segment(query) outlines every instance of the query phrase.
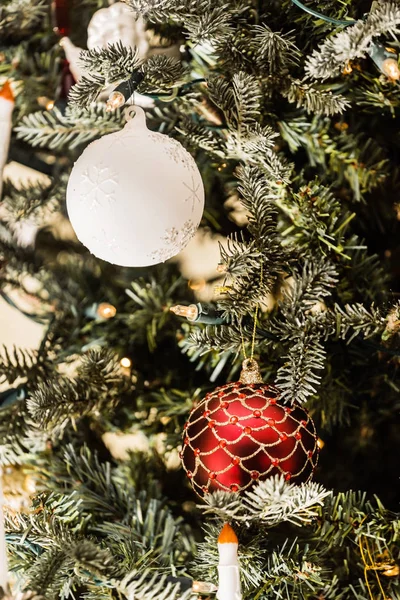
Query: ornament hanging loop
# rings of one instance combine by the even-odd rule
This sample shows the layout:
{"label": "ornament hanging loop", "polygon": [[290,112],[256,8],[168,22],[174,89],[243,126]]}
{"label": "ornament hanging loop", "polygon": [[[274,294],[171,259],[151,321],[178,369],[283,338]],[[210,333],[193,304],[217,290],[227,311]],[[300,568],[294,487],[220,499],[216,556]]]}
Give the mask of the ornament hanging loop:
{"label": "ornament hanging loop", "polygon": [[136,129],[140,128],[143,129],[147,129],[146,120],[146,115],[144,110],[140,106],[132,105],[125,108],[124,115],[127,122],[132,128],[133,125]]}
{"label": "ornament hanging loop", "polygon": [[239,381],[245,384],[260,383],[264,383],[260,372],[258,363],[252,358],[246,358],[242,364],[242,369]]}

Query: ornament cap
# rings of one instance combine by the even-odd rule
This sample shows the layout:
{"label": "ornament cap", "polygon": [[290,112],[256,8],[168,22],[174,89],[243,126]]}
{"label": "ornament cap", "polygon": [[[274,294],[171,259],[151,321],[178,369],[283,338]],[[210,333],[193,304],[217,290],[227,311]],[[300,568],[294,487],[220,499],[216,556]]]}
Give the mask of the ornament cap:
{"label": "ornament cap", "polygon": [[145,111],[139,106],[132,105],[126,108],[124,114],[127,122],[127,126],[136,130],[147,130],[146,117]]}
{"label": "ornament cap", "polygon": [[242,369],[239,380],[242,383],[246,384],[259,383],[263,383],[263,379],[262,379],[258,364],[253,358],[248,358],[243,361],[242,365]]}

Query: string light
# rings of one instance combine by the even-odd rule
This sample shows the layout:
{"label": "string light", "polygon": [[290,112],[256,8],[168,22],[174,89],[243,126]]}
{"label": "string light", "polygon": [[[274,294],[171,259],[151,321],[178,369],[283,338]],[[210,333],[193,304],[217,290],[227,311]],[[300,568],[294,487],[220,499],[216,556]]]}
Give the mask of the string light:
{"label": "string light", "polygon": [[122,359],[121,357],[120,363],[121,367],[125,368],[129,368],[132,366],[132,362],[130,358],[128,357],[123,357]]}
{"label": "string light", "polygon": [[396,81],[400,79],[400,70],[398,64],[397,59],[393,58],[388,58],[383,61],[381,68],[382,72],[392,81]]}
{"label": "string light", "polygon": [[170,311],[177,315],[177,316],[181,316],[186,318],[190,321],[194,321],[198,315],[198,310],[196,306],[197,305],[192,304],[188,306],[180,305],[178,305],[170,307]]}
{"label": "string light", "polygon": [[114,317],[116,314],[117,310],[112,304],[106,303],[104,302],[99,304],[97,309],[97,313],[98,317],[105,319],[109,319]]}
{"label": "string light", "polygon": [[194,291],[199,291],[203,289],[205,287],[206,283],[205,279],[195,279],[193,280],[189,280],[188,284],[189,288],[193,290]]}
{"label": "string light", "polygon": [[351,64],[350,61],[344,66],[342,73],[345,75],[348,75],[352,73],[353,69]]}
{"label": "string light", "polygon": [[106,112],[111,112],[123,106],[124,105],[126,100],[123,94],[119,91],[113,91],[110,95],[106,104]]}
{"label": "string light", "polygon": [[219,273],[225,273],[227,270],[227,266],[225,264],[221,263],[217,265],[216,271]]}
{"label": "string light", "polygon": [[193,592],[198,593],[205,594],[210,593],[214,593],[216,592],[218,588],[214,584],[209,582],[193,581],[192,590]]}
{"label": "string light", "polygon": [[53,109],[55,104],[54,100],[49,100],[46,104],[46,110],[50,111],[51,110]]}
{"label": "string light", "polygon": [[188,306],[181,305],[171,306],[170,311],[179,316],[185,317],[188,321],[216,325],[221,324],[226,322],[226,318],[223,314],[223,311],[218,310],[215,306],[209,304],[205,305],[198,303],[196,304],[192,304]]}
{"label": "string light", "polygon": [[325,446],[325,442],[320,438],[318,438],[317,441],[317,445],[320,450]]}

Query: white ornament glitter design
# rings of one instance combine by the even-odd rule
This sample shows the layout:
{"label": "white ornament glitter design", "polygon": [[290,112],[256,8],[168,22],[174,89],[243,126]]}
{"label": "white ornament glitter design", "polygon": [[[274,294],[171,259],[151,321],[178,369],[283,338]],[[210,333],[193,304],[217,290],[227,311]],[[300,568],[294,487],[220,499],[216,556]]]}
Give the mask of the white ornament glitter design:
{"label": "white ornament glitter design", "polygon": [[150,132],[149,137],[158,144],[162,144],[165,152],[176,164],[181,165],[190,172],[196,172],[197,168],[196,164],[193,158],[177,139],[169,137],[165,138],[166,136],[157,132]]}
{"label": "white ornament glitter design", "polygon": [[166,229],[165,234],[161,239],[164,241],[164,246],[151,253],[151,259],[157,259],[158,262],[164,262],[181,251],[187,244],[194,235],[198,227],[191,220],[187,220],[179,231],[176,227]]}
{"label": "white ornament glitter design", "polygon": [[83,201],[90,203],[90,208],[103,207],[105,202],[111,203],[115,201],[115,195],[118,183],[118,177],[116,173],[112,172],[110,168],[101,164],[88,166],[82,174],[80,187],[81,197]]}

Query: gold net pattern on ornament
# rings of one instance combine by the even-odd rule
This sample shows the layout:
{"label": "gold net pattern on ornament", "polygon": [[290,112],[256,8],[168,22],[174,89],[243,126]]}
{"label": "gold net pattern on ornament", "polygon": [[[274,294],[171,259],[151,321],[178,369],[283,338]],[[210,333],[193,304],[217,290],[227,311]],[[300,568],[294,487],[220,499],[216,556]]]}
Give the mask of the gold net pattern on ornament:
{"label": "gold net pattern on ornament", "polygon": [[280,391],[272,386],[258,383],[248,384],[239,382],[225,385],[208,394],[192,411],[186,424],[182,451],[180,455],[188,477],[196,492],[202,495],[217,489],[233,492],[242,492],[259,480],[263,480],[276,474],[281,474],[288,480],[299,482],[308,481],[311,477],[318,461],[318,452],[317,437],[314,424],[306,409],[299,405],[285,406],[279,402]]}

